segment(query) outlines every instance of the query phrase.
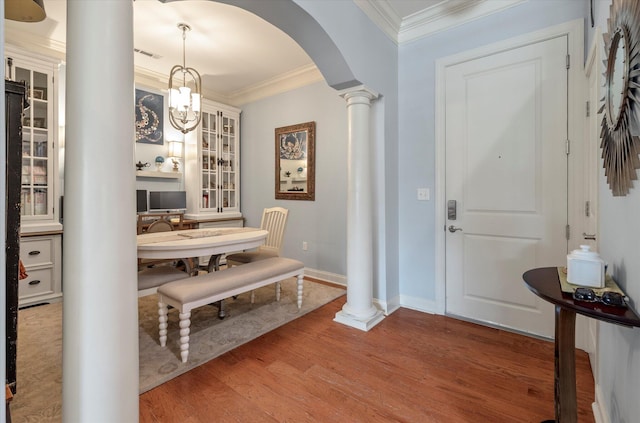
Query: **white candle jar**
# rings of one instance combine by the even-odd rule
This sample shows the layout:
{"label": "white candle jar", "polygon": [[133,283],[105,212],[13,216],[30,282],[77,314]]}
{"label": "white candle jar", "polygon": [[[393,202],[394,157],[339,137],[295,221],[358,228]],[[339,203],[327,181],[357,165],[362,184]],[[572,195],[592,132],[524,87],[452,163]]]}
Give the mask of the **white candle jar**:
{"label": "white candle jar", "polygon": [[572,284],[597,288],[604,288],[605,276],[605,262],[596,251],[590,251],[589,245],[581,245],[579,250],[573,250],[567,257],[567,281]]}

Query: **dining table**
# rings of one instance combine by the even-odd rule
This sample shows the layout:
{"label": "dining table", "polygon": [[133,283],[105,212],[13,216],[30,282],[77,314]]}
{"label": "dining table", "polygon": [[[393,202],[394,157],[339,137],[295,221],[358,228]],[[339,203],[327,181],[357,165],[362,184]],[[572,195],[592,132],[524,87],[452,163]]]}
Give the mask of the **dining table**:
{"label": "dining table", "polygon": [[164,232],[144,233],[137,235],[137,249],[138,259],[196,259],[203,256],[211,256],[207,271],[213,271],[218,269],[220,257],[225,254],[259,247],[264,243],[269,232],[259,228],[248,227],[234,228],[208,228],[183,230]]}

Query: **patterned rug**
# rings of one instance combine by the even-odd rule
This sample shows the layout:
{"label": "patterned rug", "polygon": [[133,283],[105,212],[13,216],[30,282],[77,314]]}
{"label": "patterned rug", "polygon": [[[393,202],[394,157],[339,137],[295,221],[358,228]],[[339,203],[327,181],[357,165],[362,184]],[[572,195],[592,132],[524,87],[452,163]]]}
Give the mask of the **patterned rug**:
{"label": "patterned rug", "polygon": [[[157,296],[151,295],[139,299],[140,394],[145,392],[206,362],[236,347],[252,340],[317,308],[344,294],[346,290],[308,281],[304,282],[304,295],[302,309],[298,312],[296,304],[296,280],[292,278],[282,282],[281,302],[276,302],[274,285],[256,290],[255,304],[251,305],[249,293],[225,301],[227,316],[224,320],[217,319],[217,308],[212,306],[200,307],[192,312],[189,361],[185,364],[180,361],[178,334],[178,314],[176,310],[169,310],[169,321],[167,347],[161,348],[158,341]],[[20,310],[18,326],[17,393],[11,403],[11,415],[14,422],[61,422],[62,363],[61,350],[62,303],[54,303]]]}

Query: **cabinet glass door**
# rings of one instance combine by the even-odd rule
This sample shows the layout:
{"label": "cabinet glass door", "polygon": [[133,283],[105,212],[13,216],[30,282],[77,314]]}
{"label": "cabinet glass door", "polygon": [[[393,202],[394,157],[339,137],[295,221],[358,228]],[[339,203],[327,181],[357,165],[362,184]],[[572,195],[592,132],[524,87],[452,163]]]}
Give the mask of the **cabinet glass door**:
{"label": "cabinet glass door", "polygon": [[220,177],[222,182],[221,195],[222,193],[222,206],[223,210],[230,209],[234,209],[238,207],[237,203],[236,188],[238,181],[237,175],[238,165],[238,156],[236,150],[236,146],[237,120],[222,114],[222,120],[221,147]]}
{"label": "cabinet glass door", "polygon": [[239,212],[240,208],[239,180],[240,176],[239,125],[239,113],[212,102],[205,101],[203,103],[202,119],[199,131],[198,153],[199,173],[195,175],[187,170],[186,175],[190,186],[199,185],[199,212],[208,215]]}
{"label": "cabinet glass door", "polygon": [[14,80],[27,82],[30,108],[24,109],[22,135],[22,150],[21,213],[23,217],[42,218],[50,218],[52,214],[52,189],[51,185],[52,160],[52,133],[49,120],[51,113],[49,101],[50,90],[48,74],[16,66]]}
{"label": "cabinet glass door", "polygon": [[203,112],[202,122],[201,157],[201,176],[202,182],[201,209],[205,211],[211,209],[218,209],[218,204],[217,200],[218,194],[218,182],[217,177],[219,154],[218,156],[217,135],[217,124],[216,120],[217,116],[215,114]]}

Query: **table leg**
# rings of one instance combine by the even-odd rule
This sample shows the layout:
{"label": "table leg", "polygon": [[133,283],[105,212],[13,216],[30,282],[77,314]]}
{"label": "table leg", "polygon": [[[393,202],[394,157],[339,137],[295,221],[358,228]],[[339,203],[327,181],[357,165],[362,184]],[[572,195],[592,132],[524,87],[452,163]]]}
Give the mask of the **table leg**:
{"label": "table leg", "polygon": [[576,314],[575,312],[556,305],[555,310],[555,368],[554,377],[555,385],[554,389],[555,399],[555,415],[557,423],[577,423],[576,375],[575,364],[575,326]]}
{"label": "table leg", "polygon": [[218,271],[219,269],[221,254],[215,254],[210,257],[207,270],[210,273],[214,271]]}

